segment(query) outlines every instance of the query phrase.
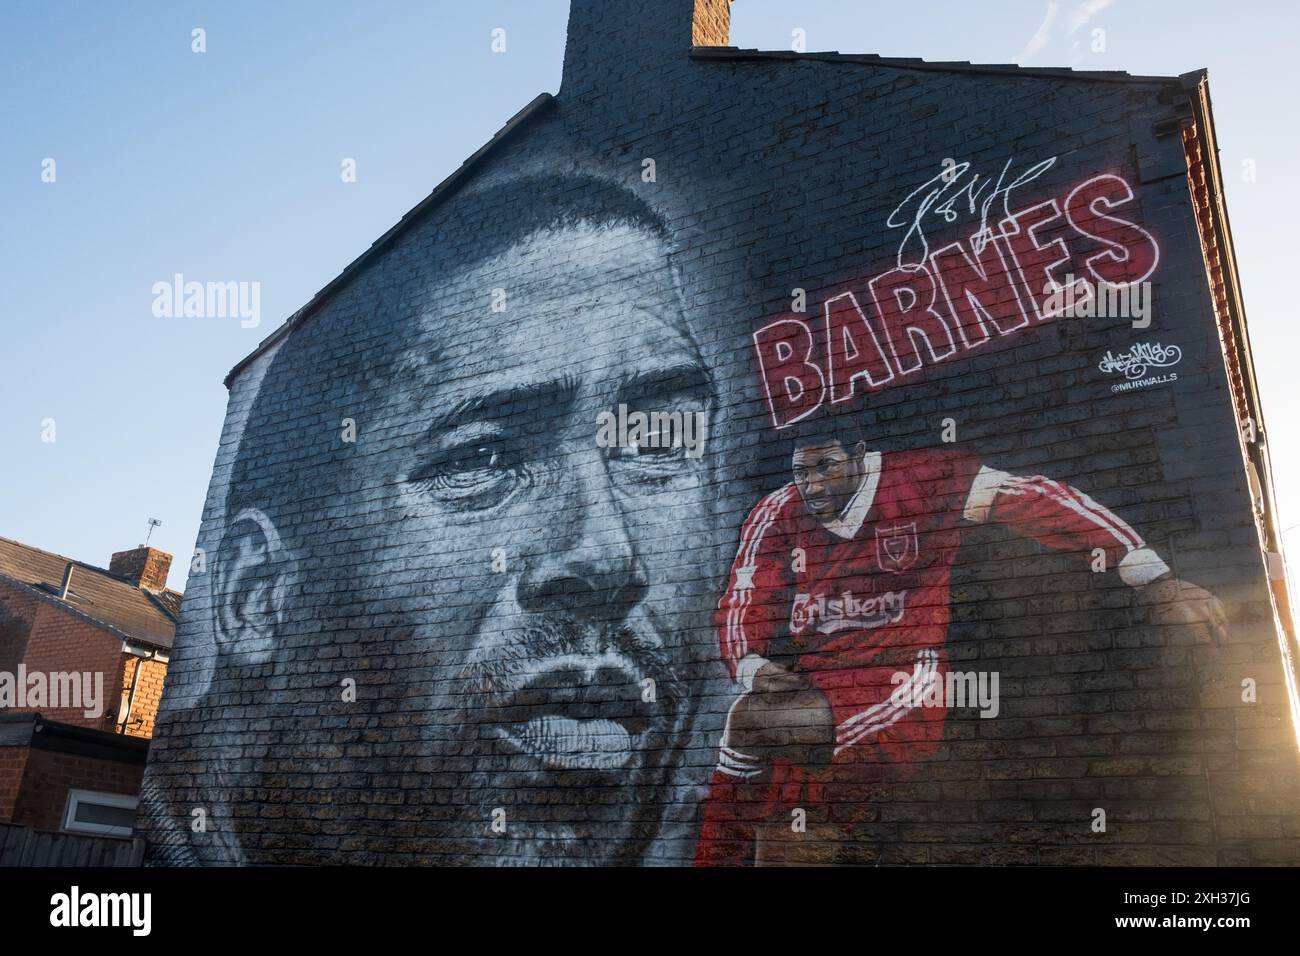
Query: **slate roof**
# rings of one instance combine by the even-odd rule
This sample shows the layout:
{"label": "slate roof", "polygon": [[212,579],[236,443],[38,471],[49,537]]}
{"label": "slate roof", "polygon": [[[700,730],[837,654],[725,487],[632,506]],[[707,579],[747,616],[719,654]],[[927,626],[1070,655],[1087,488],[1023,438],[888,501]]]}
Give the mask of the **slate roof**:
{"label": "slate roof", "polygon": [[[97,567],[5,538],[0,537],[0,582],[23,588],[49,603],[57,605],[123,639],[161,649],[170,649],[174,638],[181,598],[181,593],[169,590],[156,593],[140,588],[129,580]],[[70,563],[74,566],[69,598],[66,602],[58,597],[65,568]]]}

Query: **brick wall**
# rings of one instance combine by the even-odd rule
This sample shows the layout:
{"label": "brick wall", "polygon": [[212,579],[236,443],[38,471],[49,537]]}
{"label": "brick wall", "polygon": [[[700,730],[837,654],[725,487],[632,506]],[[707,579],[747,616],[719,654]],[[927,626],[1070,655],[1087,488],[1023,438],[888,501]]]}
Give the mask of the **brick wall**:
{"label": "brick wall", "polygon": [[21,789],[21,785],[27,763],[29,751],[26,746],[0,747],[0,822],[11,822]]}
{"label": "brick wall", "polygon": [[41,712],[47,719],[115,733],[133,680],[137,683],[127,734],[146,738],[152,735],[167,668],[166,661],[142,658],[122,651],[122,639],[84,619],[65,613],[59,607],[0,584],[0,671],[16,674],[20,662],[28,673],[92,673],[102,675],[102,693],[99,716],[86,717],[87,707],[6,707],[7,713]]}
{"label": "brick wall", "polygon": [[89,622],[65,613],[55,606],[39,601],[34,614],[31,632],[22,662],[29,673],[90,673],[102,675],[102,696],[99,716],[86,716],[87,707],[42,707],[12,708],[17,713],[38,711],[48,719],[92,729],[112,731],[120,700],[118,690],[122,664],[121,640]]}
{"label": "brick wall", "polygon": [[36,598],[0,582],[0,671],[16,672],[17,664],[22,660],[39,603]]}
{"label": "brick wall", "polygon": [[68,790],[75,789],[133,795],[139,793],[143,771],[142,766],[82,755],[32,749],[28,753],[20,792],[16,799],[10,822],[38,829],[59,830],[66,810]]}
{"label": "brick wall", "polygon": [[[434,206],[412,218],[231,382],[231,400],[198,540],[223,572],[191,576],[146,781],[156,859],[196,863],[690,863],[710,813],[734,839],[723,859],[778,853],[793,810],[812,814],[823,858],[845,863],[1260,864],[1300,861],[1300,782],[1286,684],[1234,407],[1235,356],[1225,361],[1183,144],[1190,95],[1183,81],[952,70],[808,57],[690,56],[694,4],[574,0],[561,95],[540,103]],[[761,551],[778,518],[786,535],[819,533],[795,497],[754,509],[792,479],[789,373],[806,386],[807,422],[850,418],[883,461],[879,487],[847,555],[861,570],[813,579],[788,544]],[[835,700],[845,747],[830,773],[831,809],[808,776],[816,756],[783,739],[771,760],[719,753],[725,716],[742,692],[729,670],[764,620],[773,626],[764,649]],[[709,434],[701,456],[598,445],[596,415],[622,405],[705,414]],[[999,677],[999,711],[891,706],[889,672],[908,676],[919,646],[947,669]],[[1150,281],[1150,325],[1136,328],[1131,315],[1049,315],[1041,280],[1062,247],[1072,276],[1107,275],[1126,289]],[[930,256],[953,245],[1001,266],[965,276],[982,313]],[[1148,550],[1194,592],[1136,578],[1120,560]],[[796,607],[820,606],[844,628],[802,630]],[[1051,481],[975,487],[975,467]],[[793,582],[752,601],[760,551],[770,576]],[[1006,213],[1058,213],[1030,242],[1031,215],[1007,227]],[[196,805],[207,809],[210,831],[192,835],[185,822]],[[827,379],[827,398],[815,409],[816,384],[804,359]],[[983,225],[999,230],[992,246],[970,241]],[[1221,605],[1227,633],[1205,625]]]}
{"label": "brick wall", "polygon": [[725,46],[729,44],[731,0],[708,0],[708,2],[696,3],[694,11],[692,41],[694,46]]}
{"label": "brick wall", "polygon": [[165,589],[172,558],[169,554],[143,545],[127,551],[114,553],[111,557],[109,568],[110,572],[129,579],[138,586],[157,591]]}
{"label": "brick wall", "polygon": [[121,697],[123,713],[125,712],[126,700],[131,693],[134,684],[134,695],[124,731],[127,735],[145,738],[152,737],[167,670],[167,665],[164,661],[146,659],[124,653],[122,664]]}

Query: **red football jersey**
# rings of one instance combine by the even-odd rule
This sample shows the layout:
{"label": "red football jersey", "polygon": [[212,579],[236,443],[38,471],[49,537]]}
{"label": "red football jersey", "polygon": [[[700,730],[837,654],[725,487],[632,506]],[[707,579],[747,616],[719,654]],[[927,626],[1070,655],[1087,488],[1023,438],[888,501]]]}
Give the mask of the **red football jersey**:
{"label": "red football jersey", "polygon": [[1127,584],[1144,584],[1169,571],[1129,525],[1077,489],[1041,476],[1018,477],[983,466],[975,456],[949,448],[903,452],[867,452],[866,474],[857,494],[830,528],[809,514],[793,482],[766,497],[746,519],[728,587],[715,614],[723,654],[733,676],[747,684],[755,667],[744,668],[772,653],[796,654],[800,671],[888,664],[910,665],[921,649],[943,647],[950,616],[950,576],[963,524],[997,520],[1052,549],[1077,553],[1092,562],[1095,548],[1104,550],[1108,568],[1117,568]]}
{"label": "red football jersey", "polygon": [[753,858],[756,824],[779,811],[826,804],[833,822],[848,826],[864,811],[863,783],[904,779],[940,745],[948,706],[941,691],[932,706],[926,699],[944,686],[948,666],[944,649],[950,616],[950,574],[964,524],[997,520],[1052,549],[1073,552],[1091,563],[1098,548],[1127,584],[1141,586],[1169,570],[1124,521],[1077,489],[1041,476],[1017,477],[982,465],[975,456],[952,450],[866,454],[864,480],[842,514],[828,526],[810,515],[793,483],[767,496],[747,518],[727,589],[715,615],[724,659],[745,691],[768,655],[795,655],[794,668],[827,696],[836,722],[836,746],[831,770],[815,774],[779,760],[769,764],[731,748],[726,731],[702,821],[696,859],[698,865],[741,864]]}

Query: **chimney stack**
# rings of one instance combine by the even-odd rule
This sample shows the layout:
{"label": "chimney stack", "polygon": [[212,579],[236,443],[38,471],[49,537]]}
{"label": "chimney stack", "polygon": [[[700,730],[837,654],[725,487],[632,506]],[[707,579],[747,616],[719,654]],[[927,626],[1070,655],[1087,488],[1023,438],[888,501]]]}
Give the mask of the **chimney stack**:
{"label": "chimney stack", "polygon": [[129,579],[137,586],[152,591],[161,591],[165,589],[173,555],[142,545],[135,549],[112,554],[109,567],[110,573]]}
{"label": "chimney stack", "polygon": [[731,0],[571,0],[561,95],[580,95],[593,91],[608,92],[627,84],[644,87],[646,71],[663,72],[665,59],[686,58],[692,46],[729,46]]}
{"label": "chimney stack", "polygon": [[733,0],[696,0],[693,14],[692,31],[692,45],[701,47],[714,46],[730,46],[730,11]]}

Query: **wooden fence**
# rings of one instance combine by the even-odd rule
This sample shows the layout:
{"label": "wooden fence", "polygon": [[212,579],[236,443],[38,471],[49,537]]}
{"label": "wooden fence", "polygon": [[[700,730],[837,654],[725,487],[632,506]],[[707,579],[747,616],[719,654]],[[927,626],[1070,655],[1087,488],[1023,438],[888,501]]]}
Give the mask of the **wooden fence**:
{"label": "wooden fence", "polygon": [[144,851],[144,839],[121,839],[36,830],[20,825],[0,824],[0,867],[132,867],[141,865]]}

